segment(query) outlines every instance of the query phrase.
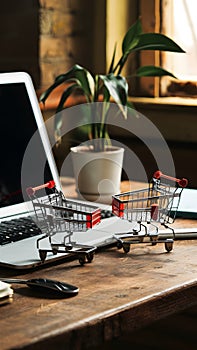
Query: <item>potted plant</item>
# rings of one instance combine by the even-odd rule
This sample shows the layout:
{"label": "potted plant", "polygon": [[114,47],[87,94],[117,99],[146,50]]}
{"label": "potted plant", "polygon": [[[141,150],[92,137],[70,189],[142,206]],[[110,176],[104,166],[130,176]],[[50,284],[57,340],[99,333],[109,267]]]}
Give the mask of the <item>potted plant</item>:
{"label": "potted plant", "polygon": [[[99,183],[103,176],[105,180],[109,180],[106,170],[107,164],[115,164],[115,175],[111,181],[112,185],[117,179],[117,184],[109,192],[109,187],[106,182],[106,191],[100,199],[105,201],[105,195],[108,200],[114,192],[118,191],[120,182],[123,156],[123,149],[119,150],[111,145],[108,130],[107,120],[110,108],[110,100],[117,104],[120,113],[120,117],[126,118],[127,114],[127,108],[132,106],[128,99],[128,86],[127,79],[121,74],[124,66],[130,54],[144,50],[153,50],[177,52],[185,52],[175,42],[163,34],[157,33],[142,33],[141,20],[137,20],[129,29],[125,35],[122,42],[122,56],[116,61],[116,44],[115,46],[110,66],[107,74],[96,74],[94,75],[85,68],[77,64],[72,67],[69,71],[56,77],[54,83],[41,95],[40,100],[44,103],[54,89],[64,83],[68,83],[68,85],[62,94],[56,111],[55,122],[55,131],[57,142],[61,141],[61,131],[63,114],[60,112],[65,108],[65,104],[69,96],[78,90],[85,96],[89,110],[94,112],[89,114],[89,125],[90,129],[88,135],[90,141],[88,147],[78,147],[70,149],[74,158],[77,158],[77,164],[73,167],[79,187],[82,183],[83,189],[79,188],[79,192],[86,198],[93,199],[100,197],[100,188],[98,192]],[[144,66],[137,69],[132,75],[137,77],[152,76],[160,76],[169,75],[175,78],[172,73],[157,66]],[[96,174],[100,175],[96,181],[96,187],[91,194],[90,185]],[[109,156],[117,153],[121,165],[117,165],[117,160],[113,161]],[[108,154],[108,161],[102,166],[101,159]],[[81,178],[85,166],[85,185]],[[96,168],[96,158],[98,158],[98,168]],[[87,159],[82,161],[83,154]],[[87,166],[89,162],[91,166],[89,170]],[[91,175],[90,181],[86,176]],[[94,157],[92,162],[90,156]],[[102,108],[99,107],[102,103]]]}

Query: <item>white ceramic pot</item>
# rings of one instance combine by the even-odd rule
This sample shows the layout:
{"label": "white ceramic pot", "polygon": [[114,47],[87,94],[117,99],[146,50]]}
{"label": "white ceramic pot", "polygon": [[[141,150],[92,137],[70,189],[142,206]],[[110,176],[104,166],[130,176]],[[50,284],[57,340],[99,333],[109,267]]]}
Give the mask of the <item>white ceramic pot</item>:
{"label": "white ceramic pot", "polygon": [[112,195],[120,192],[120,185],[123,161],[124,149],[119,147],[110,146],[103,152],[93,152],[90,147],[84,146],[79,146],[75,147],[72,147],[71,150],[74,174],[76,182],[76,188],[81,198],[92,201],[106,203],[110,204],[112,199]]}

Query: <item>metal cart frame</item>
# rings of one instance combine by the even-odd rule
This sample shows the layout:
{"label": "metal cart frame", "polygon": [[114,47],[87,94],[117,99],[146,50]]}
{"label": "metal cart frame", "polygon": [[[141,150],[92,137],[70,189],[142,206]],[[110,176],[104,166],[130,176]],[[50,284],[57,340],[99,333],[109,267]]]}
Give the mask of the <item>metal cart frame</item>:
{"label": "metal cart frame", "polygon": [[[178,179],[164,174],[160,171],[156,171],[148,187],[143,189],[114,195],[112,201],[112,212],[121,219],[131,222],[136,222],[136,227],[131,232],[114,234],[114,237],[117,241],[117,245],[118,249],[123,248],[124,252],[129,253],[131,244],[151,242],[152,246],[158,243],[164,243],[166,251],[169,252],[173,249],[174,235],[174,230],[167,224],[171,224],[174,222],[179,204],[181,195],[183,188],[187,186],[188,182],[187,179]],[[163,239],[158,237],[158,226],[156,222],[171,230],[172,234],[172,238]]]}
{"label": "metal cart frame", "polygon": [[[101,221],[101,210],[95,206],[80,202],[69,200],[67,200],[62,192],[56,189],[54,181],[50,181],[45,184],[35,187],[31,187],[27,188],[27,193],[32,202],[35,215],[35,219],[36,223],[41,229],[44,234],[45,235],[37,239],[37,247],[41,261],[44,262],[48,252],[52,252],[54,255],[58,253],[69,253],[77,256],[81,265],[82,265],[86,262],[92,262],[96,248],[97,247],[81,244],[73,241],[72,238],[73,232],[85,232]],[[54,243],[52,237],[58,233],[65,233],[63,240],[63,242]],[[48,237],[50,245],[49,249],[40,248],[40,241]],[[36,195],[37,191],[44,189],[45,187],[49,193],[44,198],[40,198]]]}

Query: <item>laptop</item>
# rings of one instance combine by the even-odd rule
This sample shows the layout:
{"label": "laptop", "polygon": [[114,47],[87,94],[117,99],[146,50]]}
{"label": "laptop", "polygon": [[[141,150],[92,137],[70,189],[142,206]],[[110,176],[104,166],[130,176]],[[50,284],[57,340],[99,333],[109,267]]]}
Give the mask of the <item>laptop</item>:
{"label": "laptop", "polygon": [[182,193],[178,209],[176,213],[176,217],[191,219],[197,219],[197,189],[187,188],[185,188]]}
{"label": "laptop", "polygon": [[[0,118],[1,122],[0,133],[0,157],[1,161],[0,184],[0,266],[5,266],[17,269],[26,269],[42,265],[65,258],[70,255],[68,252],[54,254],[50,251],[43,262],[41,260],[37,246],[37,240],[46,234],[41,229],[36,227],[34,217],[34,211],[30,200],[26,192],[26,188],[35,186],[54,180],[57,189],[60,191],[61,187],[59,176],[53,157],[48,136],[38,102],[31,78],[27,73],[21,72],[16,72],[12,73],[0,73]],[[115,230],[116,232],[127,231],[131,229],[131,225],[125,221],[123,222],[116,217],[110,217],[105,219],[98,225],[86,232],[73,232],[73,240],[83,245],[92,246],[96,248],[110,244],[114,241],[113,235]],[[49,242],[48,237],[42,240],[42,249],[48,249]],[[60,242],[64,239],[65,233],[57,233],[56,239]],[[39,191],[39,198],[46,198],[46,190]],[[103,212],[109,211],[111,208],[105,205],[100,207]]]}

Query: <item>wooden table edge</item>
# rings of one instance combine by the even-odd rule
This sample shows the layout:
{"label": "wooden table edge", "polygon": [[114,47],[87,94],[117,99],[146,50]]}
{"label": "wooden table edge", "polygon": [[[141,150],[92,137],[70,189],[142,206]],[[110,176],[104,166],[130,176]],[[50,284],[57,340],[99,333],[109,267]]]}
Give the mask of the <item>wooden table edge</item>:
{"label": "wooden table edge", "polygon": [[43,336],[33,340],[27,344],[24,344],[19,348],[24,349],[40,350],[47,347],[47,350],[51,350],[60,345],[59,350],[61,350],[61,344],[68,350],[80,349],[85,347],[90,349],[95,346],[102,346],[104,343],[113,339],[135,331],[161,319],[160,315],[162,310],[162,318],[169,316],[176,312],[180,312],[196,304],[197,296],[197,280],[195,279],[189,281],[148,296],[123,305],[117,308],[111,309],[105,312],[92,316],[58,329]]}

